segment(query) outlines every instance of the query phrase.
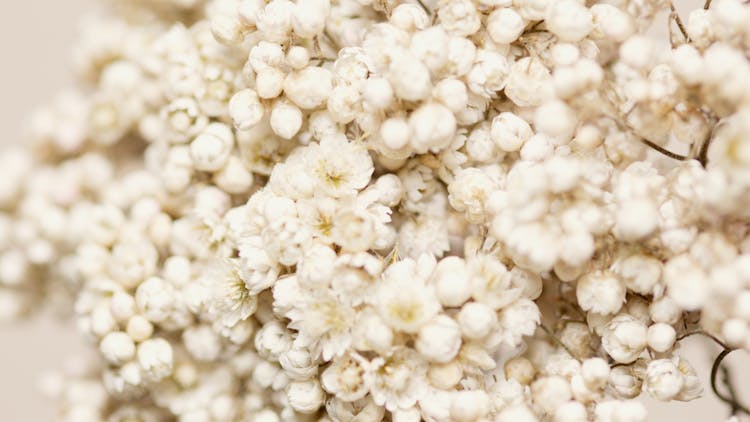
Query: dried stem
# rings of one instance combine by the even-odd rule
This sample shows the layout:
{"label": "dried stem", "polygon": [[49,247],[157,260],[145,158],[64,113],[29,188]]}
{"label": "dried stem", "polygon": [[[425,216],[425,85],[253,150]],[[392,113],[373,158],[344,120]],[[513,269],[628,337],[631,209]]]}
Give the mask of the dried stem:
{"label": "dried stem", "polygon": [[713,335],[709,333],[702,330],[696,330],[694,331],[689,331],[678,336],[676,340],[679,341],[685,338],[695,335],[701,335],[708,338],[712,340],[717,344],[724,349],[732,349],[728,345]]}
{"label": "dried stem", "polygon": [[677,25],[684,38],[685,42],[691,42],[689,37],[682,21],[673,3],[670,1],[670,15]]}
{"label": "dried stem", "polygon": [[[711,339],[723,349],[721,353],[716,358],[713,363],[711,371],[711,387],[714,394],[722,401],[731,406],[732,416],[740,411],[750,416],[750,410],[738,402],[736,395],[736,391],[731,381],[729,370],[725,366],[721,366],[722,362],[732,351],[737,350],[730,347],[725,343],[709,333],[700,330],[686,332],[677,337],[677,341],[693,335],[701,335]],[[717,385],[717,376],[720,369],[722,373],[722,382],[725,386],[729,394],[728,397],[719,392]]]}
{"label": "dried stem", "polygon": [[428,15],[432,15],[432,11],[426,6],[422,0],[417,0],[417,2],[423,9]]}
{"label": "dried stem", "polygon": [[651,148],[664,155],[671,158],[678,160],[683,161],[688,159],[688,157],[674,153],[648,140],[644,138],[642,142]]}
{"label": "dried stem", "polygon": [[722,362],[734,349],[725,348],[717,357],[714,361],[711,371],[711,387],[713,392],[719,399],[727,404],[731,407],[732,415],[734,415],[740,412],[750,415],[750,410],[739,403],[736,399],[736,394],[729,378],[728,370],[724,367],[721,369],[725,376],[723,380],[730,395],[729,397],[726,396],[719,392],[717,386],[717,376],[721,366]]}

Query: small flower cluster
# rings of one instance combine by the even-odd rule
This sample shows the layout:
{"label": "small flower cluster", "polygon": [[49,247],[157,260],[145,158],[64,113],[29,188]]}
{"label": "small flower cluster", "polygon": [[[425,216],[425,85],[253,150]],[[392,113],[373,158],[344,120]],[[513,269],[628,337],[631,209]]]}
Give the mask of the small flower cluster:
{"label": "small flower cluster", "polygon": [[661,51],[655,41],[639,34],[671,3],[660,0],[585,2],[574,0],[111,0],[111,15],[86,22],[74,56],[84,89],[64,95],[32,118],[29,147],[0,155],[0,316],[7,319],[47,306],[71,310],[78,328],[98,348],[97,358],[46,385],[59,400],[61,421],[276,421],[645,422],[645,409],[635,398],[644,392],[659,400],[693,400],[703,392],[694,370],[679,354],[679,340],[698,331],[710,335],[726,347],[750,349],[750,6],[739,0],[717,0],[671,24],[671,47]]}

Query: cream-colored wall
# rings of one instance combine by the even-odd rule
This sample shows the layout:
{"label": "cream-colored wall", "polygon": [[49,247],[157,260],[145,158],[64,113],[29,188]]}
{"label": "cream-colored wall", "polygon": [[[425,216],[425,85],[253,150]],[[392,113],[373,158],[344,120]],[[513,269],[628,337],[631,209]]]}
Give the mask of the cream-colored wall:
{"label": "cream-colored wall", "polygon": [[[68,55],[70,43],[74,37],[76,24],[82,13],[93,5],[93,0],[25,0],[7,3],[0,14],[0,51],[2,55],[0,75],[0,127],[4,131],[0,143],[19,142],[23,119],[33,107],[47,101],[70,80]],[[65,358],[83,350],[83,344],[69,324],[54,321],[50,316],[19,325],[0,328],[0,421],[53,421],[53,405],[38,394],[36,388],[38,377],[43,371],[60,367]],[[708,391],[704,398],[688,404],[675,403],[663,404],[649,401],[651,413],[650,421],[710,422],[723,420],[727,410]],[[750,404],[750,357],[738,351],[727,360],[734,365],[734,374],[738,382],[743,378],[741,394],[745,403]],[[705,342],[693,340],[685,352],[706,381],[710,368],[710,356],[706,351]]]}
{"label": "cream-colored wall", "polygon": [[[67,58],[70,44],[76,32],[76,22],[84,11],[91,7],[93,0],[22,0],[4,2],[0,16],[0,126],[1,131],[0,144],[19,142],[24,119],[34,107],[44,103],[71,80]],[[0,326],[0,421],[13,422],[54,421],[53,405],[37,393],[37,382],[40,374],[46,370],[61,367],[63,359],[83,349],[71,325],[55,322],[52,316],[19,325],[9,326]]]}

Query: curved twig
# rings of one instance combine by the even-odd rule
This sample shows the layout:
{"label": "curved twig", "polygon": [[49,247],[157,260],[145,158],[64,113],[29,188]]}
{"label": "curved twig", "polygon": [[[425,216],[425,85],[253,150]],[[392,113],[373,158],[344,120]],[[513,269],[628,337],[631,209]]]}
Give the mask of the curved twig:
{"label": "curved twig", "polygon": [[728,345],[713,335],[709,333],[702,330],[697,330],[693,331],[689,331],[680,335],[676,339],[677,342],[685,338],[695,335],[701,335],[710,339],[720,346],[724,349],[732,349]]}
{"label": "curved twig", "polygon": [[734,349],[725,348],[717,357],[712,365],[711,374],[711,387],[713,392],[719,399],[727,404],[731,407],[733,415],[740,412],[750,415],[750,410],[739,403],[734,396],[733,390],[728,378],[728,372],[725,376],[725,382],[730,392],[731,396],[727,397],[717,390],[717,376],[722,362]]}
{"label": "curved twig", "polygon": [[689,158],[686,156],[674,153],[656,144],[655,143],[644,138],[642,138],[642,142],[651,148],[660,153],[668,157],[678,160],[683,161]]}

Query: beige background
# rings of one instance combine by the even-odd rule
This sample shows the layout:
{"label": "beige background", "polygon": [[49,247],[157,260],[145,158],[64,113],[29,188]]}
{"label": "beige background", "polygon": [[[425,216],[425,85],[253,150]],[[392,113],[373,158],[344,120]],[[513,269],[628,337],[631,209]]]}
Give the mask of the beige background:
{"label": "beige background", "polygon": [[[92,8],[93,0],[25,0],[12,2],[6,1],[6,6],[0,16],[0,50],[3,56],[0,76],[0,125],[4,134],[0,143],[19,142],[23,122],[30,110],[48,100],[70,80],[68,55],[70,43],[75,36],[76,24],[83,12]],[[84,346],[69,323],[55,321],[50,317],[43,317],[18,325],[0,328],[0,421],[54,421],[53,404],[37,393],[38,376],[44,371],[61,367],[65,359],[80,352]],[[704,398],[687,404],[677,403],[665,404],[648,401],[651,412],[650,421],[714,422],[724,420],[727,411],[708,390]],[[713,351],[703,340],[696,339],[690,341],[685,354],[696,366],[703,379],[707,381]],[[750,405],[750,360],[745,352],[736,352],[727,359],[733,366],[734,375],[738,382],[743,378],[741,394],[745,404]]]}

